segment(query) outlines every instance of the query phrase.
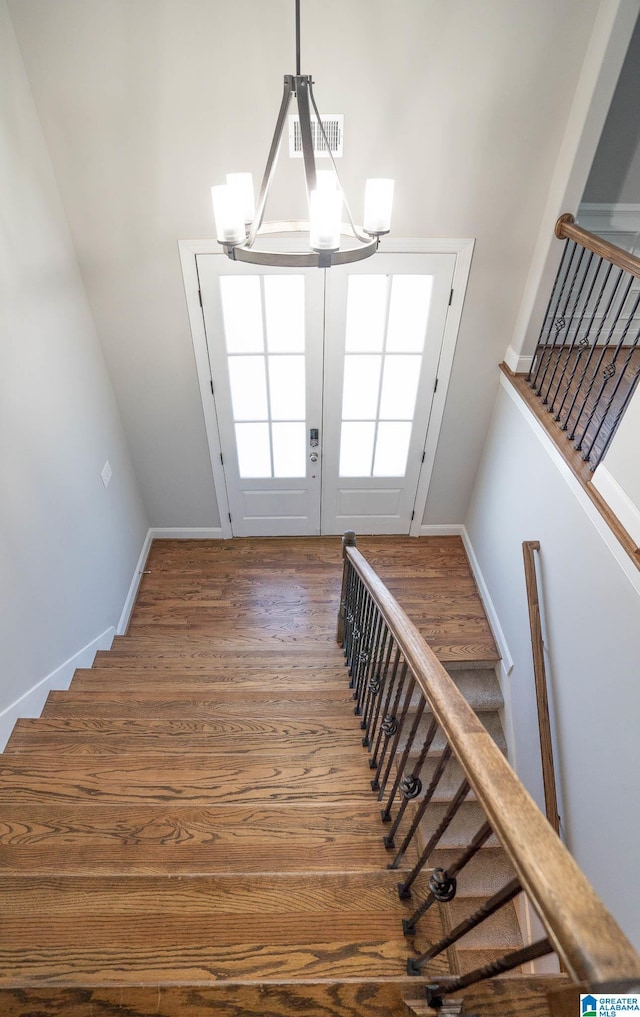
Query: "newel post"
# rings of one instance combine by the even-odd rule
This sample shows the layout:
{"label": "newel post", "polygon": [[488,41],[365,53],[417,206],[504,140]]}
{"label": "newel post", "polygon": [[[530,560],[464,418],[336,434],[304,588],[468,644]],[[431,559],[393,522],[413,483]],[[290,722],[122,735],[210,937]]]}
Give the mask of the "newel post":
{"label": "newel post", "polygon": [[338,616],[336,640],[339,645],[343,645],[344,641],[344,620],[347,591],[348,571],[349,564],[346,547],[356,547],[356,536],[355,532],[350,530],[345,532],[342,538],[343,571],[342,584]]}

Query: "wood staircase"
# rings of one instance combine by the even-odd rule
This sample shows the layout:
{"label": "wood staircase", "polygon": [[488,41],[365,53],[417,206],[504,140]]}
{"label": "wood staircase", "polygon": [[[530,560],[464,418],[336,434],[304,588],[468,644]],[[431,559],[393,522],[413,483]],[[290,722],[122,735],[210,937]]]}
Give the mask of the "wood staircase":
{"label": "wood staircase", "polygon": [[[451,915],[432,908],[415,938],[404,938],[401,923],[427,891],[420,875],[413,903],[397,899],[398,872],[388,870],[379,814],[340,651],[333,640],[340,585],[340,541],[311,538],[306,540],[154,543],[129,633],[97,658],[92,669],[77,671],[68,692],[51,692],[41,718],[18,722],[0,764],[0,1013],[13,1017],[124,1015],[259,1017],[304,1013],[310,1017],[351,1017],[418,1013],[421,979],[406,978],[406,957],[421,952],[469,907],[469,900],[502,882],[506,863],[494,841],[483,850]],[[425,541],[369,540],[369,557],[399,596],[408,587],[408,608],[460,683],[484,705],[485,723],[501,737],[495,714],[501,704],[490,679],[495,650],[458,538]],[[479,1013],[498,1013],[539,1013],[544,987],[511,977],[500,990],[467,990]],[[467,969],[517,943],[518,926],[503,920],[500,928],[458,954],[438,957],[429,968],[429,976]],[[438,865],[476,819],[472,801],[438,853]],[[401,864],[405,872],[416,858],[408,855]]]}

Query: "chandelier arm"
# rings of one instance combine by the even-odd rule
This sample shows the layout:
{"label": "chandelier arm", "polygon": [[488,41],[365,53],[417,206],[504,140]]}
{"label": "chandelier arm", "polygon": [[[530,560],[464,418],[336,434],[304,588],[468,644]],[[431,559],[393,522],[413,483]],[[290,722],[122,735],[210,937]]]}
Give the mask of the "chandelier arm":
{"label": "chandelier arm", "polygon": [[309,201],[311,192],[315,190],[317,182],[316,173],[316,167],[311,126],[309,99],[312,90],[311,85],[311,76],[297,76],[296,81],[296,92],[304,163],[304,167],[307,190],[307,200]]}
{"label": "chandelier arm", "polygon": [[317,121],[320,130],[337,179],[338,185],[342,193],[343,201],[349,222],[354,236],[363,243],[368,243],[371,238],[369,235],[360,232],[355,224],[345,193],[341,186],[338,171],[318,109],[313,92],[311,80],[309,86],[309,94],[311,102]]}
{"label": "chandelier arm", "polygon": [[[379,239],[375,237],[367,237],[367,242],[358,247],[335,251],[306,251],[257,249],[249,247],[248,242],[243,245],[223,245],[226,254],[233,260],[246,263],[276,267],[285,267],[300,268],[309,267],[328,268],[334,265],[344,265],[365,259],[374,254],[378,247]],[[292,221],[270,222],[262,224],[260,232],[261,236],[272,234],[293,234],[308,233],[310,228],[309,221]],[[346,223],[341,226],[341,234],[347,236],[345,230],[350,225]]]}
{"label": "chandelier arm", "polygon": [[252,223],[247,242],[249,248],[253,245],[257,233],[262,223],[269,189],[277,160],[287,115],[292,95],[295,89],[294,78],[290,75],[284,75],[284,90],[274,133],[261,185],[256,208],[256,214]]}

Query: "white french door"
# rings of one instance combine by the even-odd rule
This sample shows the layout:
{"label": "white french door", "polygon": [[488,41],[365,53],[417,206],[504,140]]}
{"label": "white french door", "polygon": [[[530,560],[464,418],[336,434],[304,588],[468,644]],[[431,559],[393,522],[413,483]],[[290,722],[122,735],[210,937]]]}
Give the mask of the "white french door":
{"label": "white french door", "polygon": [[378,254],[370,261],[331,270],[327,285],[325,347],[324,452],[323,463],[322,528],[324,533],[341,533],[350,528],[359,533],[409,533],[434,394],[455,262],[454,254]]}
{"label": "white french door", "polygon": [[266,268],[253,271],[215,255],[198,255],[197,262],[208,348],[232,530],[235,536],[301,535],[320,533],[321,466],[319,440],[322,417],[323,330],[324,279],[317,269],[284,272]]}
{"label": "white french door", "polygon": [[361,533],[409,533],[420,480],[456,260],[455,253],[378,254],[368,261],[324,271],[246,267],[212,254],[197,254],[196,261],[231,528],[236,536],[297,535],[342,532],[349,528]]}

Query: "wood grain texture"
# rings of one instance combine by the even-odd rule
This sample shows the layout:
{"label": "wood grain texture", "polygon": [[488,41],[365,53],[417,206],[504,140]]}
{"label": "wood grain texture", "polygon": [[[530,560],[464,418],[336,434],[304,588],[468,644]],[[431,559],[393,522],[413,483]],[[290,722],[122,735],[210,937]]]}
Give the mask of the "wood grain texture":
{"label": "wood grain texture", "polygon": [[[388,872],[379,814],[342,656],[334,641],[341,571],[339,539],[154,542],[128,635],[97,656],[94,667],[77,672],[69,691],[51,693],[42,719],[20,721],[0,764],[0,1009],[12,1017],[49,1014],[70,1017],[113,1013],[261,1017],[302,1013],[320,1017],[379,1017],[403,1013],[402,997],[421,981],[405,979],[406,957],[442,935],[439,912],[434,908],[414,944],[402,936],[401,921],[411,907],[396,897],[397,872]],[[459,539],[430,541],[385,540],[371,545],[395,585],[406,581],[409,605],[419,626],[432,632],[445,659],[458,666],[480,659],[493,662],[497,655]],[[415,861],[409,852],[403,870]],[[445,957],[437,970],[446,975]]]}
{"label": "wood grain texture", "polygon": [[336,981],[285,983],[234,983],[230,985],[160,986],[124,986],[113,989],[87,987],[80,989],[58,988],[0,989],[0,1009],[4,1017],[290,1017],[294,1015],[317,1017],[403,1017],[405,1012],[403,998],[416,991],[415,980],[401,979],[380,982],[372,979],[364,979],[357,982],[340,983]]}
{"label": "wood grain texture", "polygon": [[558,835],[560,830],[553,750],[547,688],[547,682],[535,560],[535,553],[540,551],[539,541],[526,541],[522,544],[530,626],[538,720],[546,815],[549,822]]}

